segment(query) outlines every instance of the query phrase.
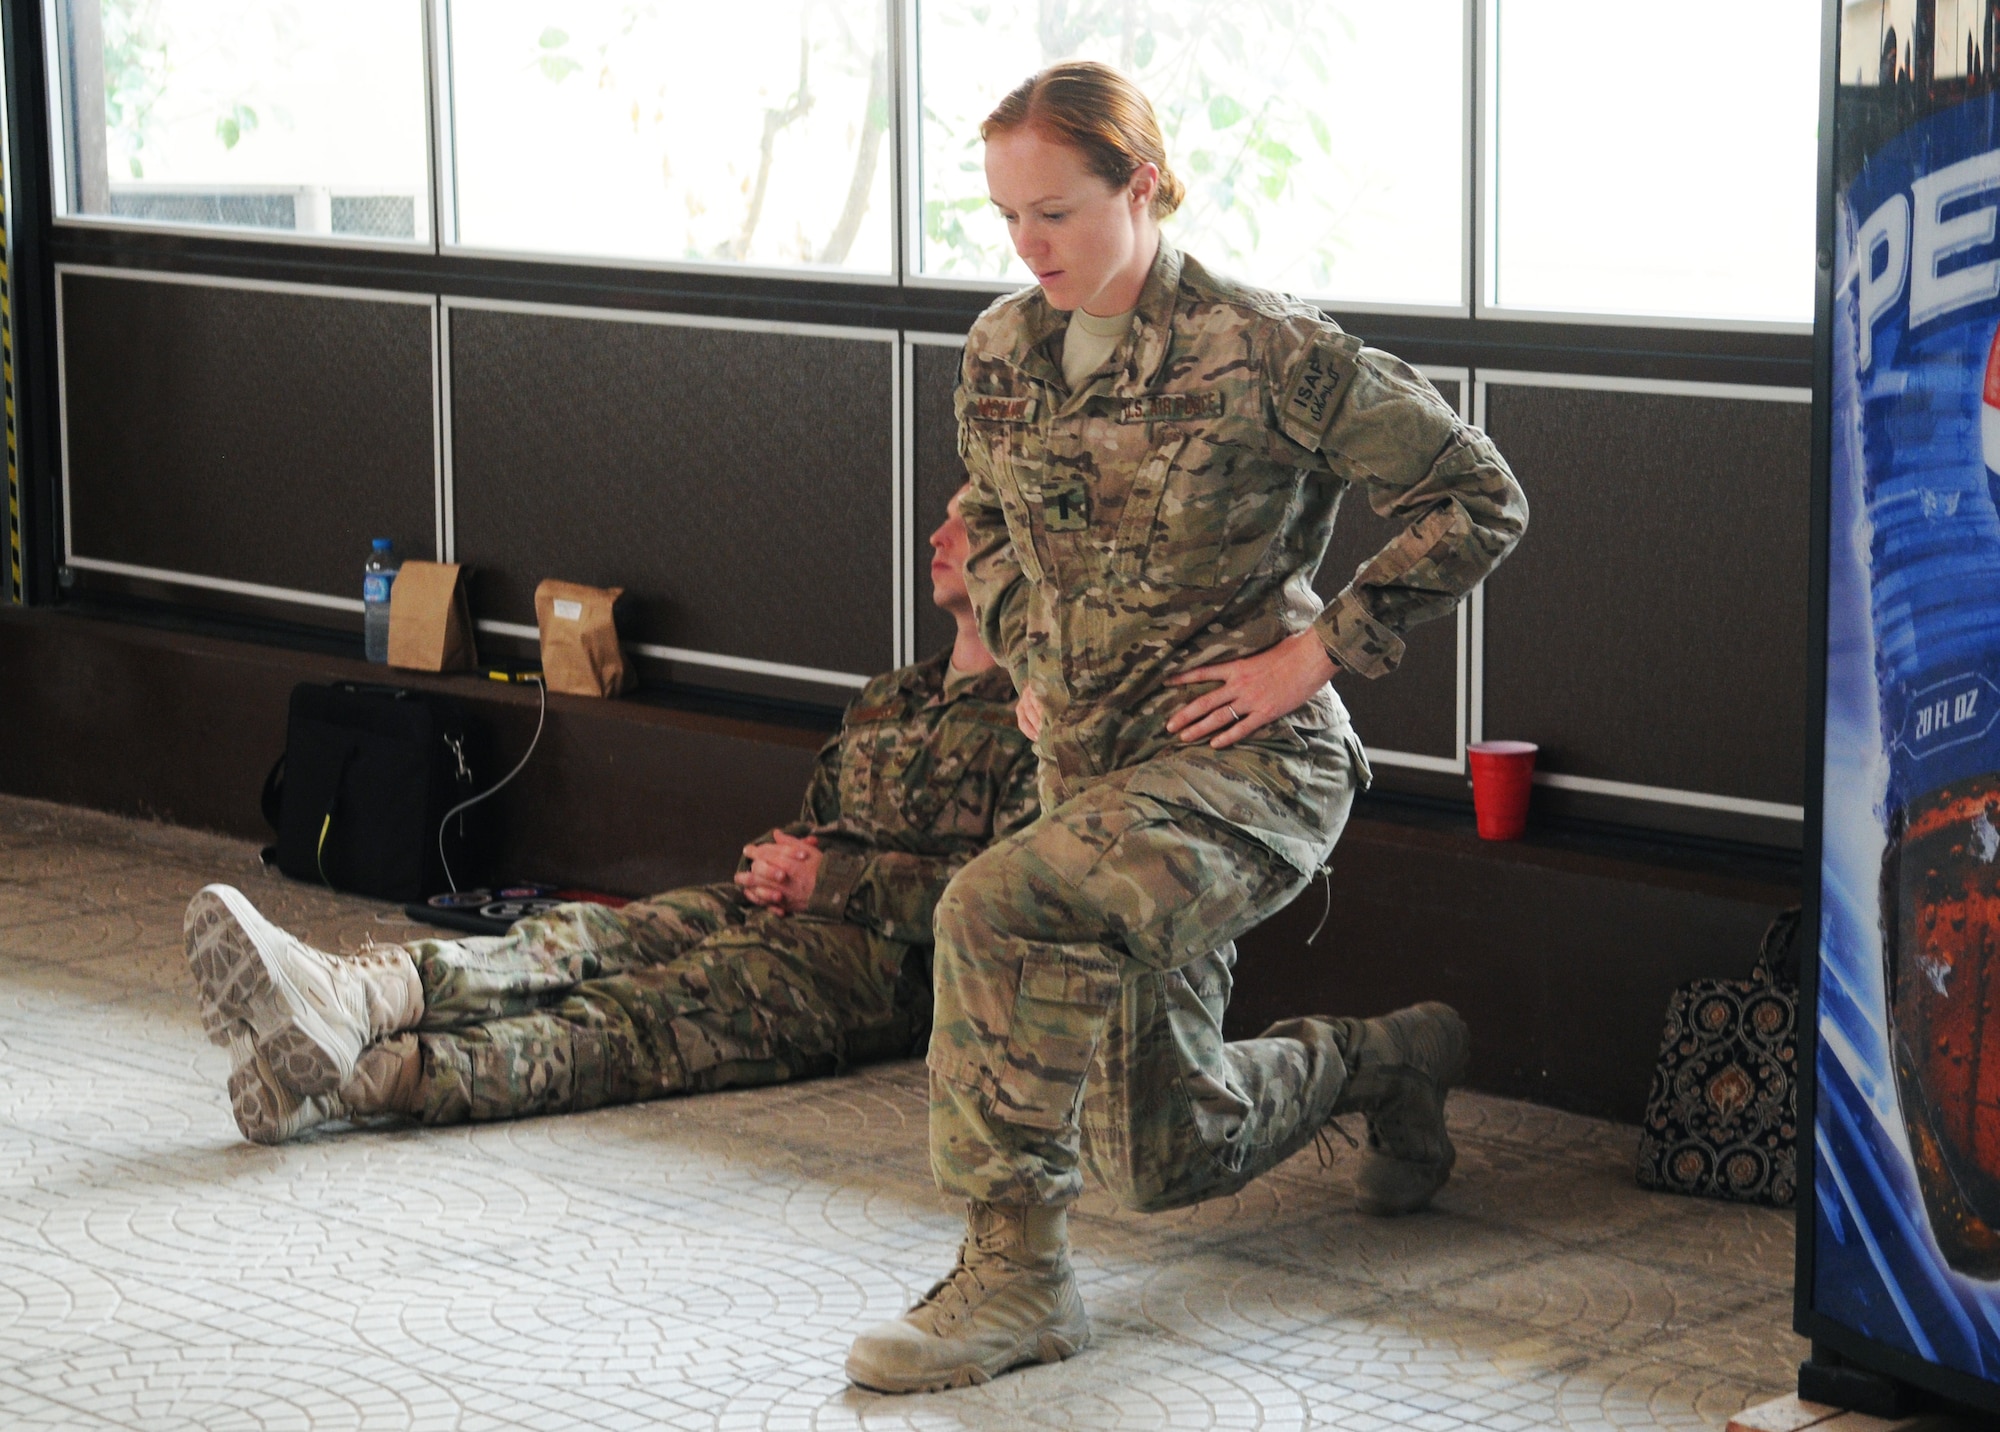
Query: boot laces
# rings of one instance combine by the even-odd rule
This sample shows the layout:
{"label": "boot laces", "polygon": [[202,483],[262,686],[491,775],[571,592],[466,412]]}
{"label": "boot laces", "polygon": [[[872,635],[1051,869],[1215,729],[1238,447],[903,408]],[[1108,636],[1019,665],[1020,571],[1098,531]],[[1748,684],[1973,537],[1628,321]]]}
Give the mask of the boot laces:
{"label": "boot laces", "polygon": [[932,1286],[910,1310],[913,1314],[927,1308],[934,1309],[942,1317],[956,1321],[980,1301],[990,1289],[978,1269],[966,1258],[966,1247],[962,1244],[953,1270]]}
{"label": "boot laces", "polygon": [[1329,1135],[1329,1131],[1336,1133],[1344,1140],[1350,1149],[1358,1149],[1361,1145],[1351,1132],[1337,1119],[1329,1119],[1314,1133],[1314,1144],[1320,1167],[1323,1171],[1331,1169],[1337,1158],[1337,1152]]}

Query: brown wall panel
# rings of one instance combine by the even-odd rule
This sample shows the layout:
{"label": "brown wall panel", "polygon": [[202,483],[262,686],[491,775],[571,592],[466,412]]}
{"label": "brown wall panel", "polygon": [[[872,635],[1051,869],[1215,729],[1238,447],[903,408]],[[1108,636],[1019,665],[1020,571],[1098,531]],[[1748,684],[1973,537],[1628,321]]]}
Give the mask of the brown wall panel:
{"label": "brown wall panel", "polygon": [[1516,552],[1486,584],[1484,733],[1541,742],[1544,770],[1793,805],[1803,800],[1810,406],[1781,401],[1495,385],[1487,388],[1486,427],[1522,481],[1531,507],[1530,531]]}
{"label": "brown wall panel", "polygon": [[551,314],[449,309],[457,557],[479,570],[475,588],[484,618],[532,624],[534,587],[544,576],[625,588],[632,597],[627,639],[833,671],[872,675],[892,663],[893,350],[888,342],[784,332],[741,331]]}
{"label": "brown wall panel", "polygon": [[[1349,709],[1364,744],[1371,748],[1448,758],[1457,756],[1458,664],[1457,620],[1454,615],[1419,627],[1408,634],[1406,655],[1395,672],[1375,680],[1349,675],[1336,679],[1336,688]],[[1331,600],[1400,529],[1372,512],[1366,491],[1356,487],[1344,496],[1334,533],[1314,586],[1323,600]],[[1462,408],[1460,383],[1439,382],[1439,392],[1454,409]],[[1393,768],[1385,765],[1377,776],[1392,786],[1398,780]]]}
{"label": "brown wall panel", "polygon": [[434,556],[435,496],[433,309],[425,305],[69,272],[61,280],[65,445],[74,556],[359,599],[361,569],[371,537],[392,536],[405,556]]}

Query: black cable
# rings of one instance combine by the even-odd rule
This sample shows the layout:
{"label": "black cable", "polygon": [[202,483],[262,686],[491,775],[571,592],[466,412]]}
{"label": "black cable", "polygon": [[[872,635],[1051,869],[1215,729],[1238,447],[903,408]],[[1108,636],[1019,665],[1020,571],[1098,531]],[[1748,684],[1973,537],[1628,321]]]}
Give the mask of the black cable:
{"label": "black cable", "polygon": [[451,891],[457,893],[458,889],[445,852],[445,834],[450,821],[454,816],[491,797],[513,780],[528,763],[539,743],[546,717],[546,686],[543,678],[538,675],[525,677],[537,686],[539,699],[537,727],[527,750],[512,770],[486,791],[462,802],[448,811],[441,821],[437,838],[441,862]]}

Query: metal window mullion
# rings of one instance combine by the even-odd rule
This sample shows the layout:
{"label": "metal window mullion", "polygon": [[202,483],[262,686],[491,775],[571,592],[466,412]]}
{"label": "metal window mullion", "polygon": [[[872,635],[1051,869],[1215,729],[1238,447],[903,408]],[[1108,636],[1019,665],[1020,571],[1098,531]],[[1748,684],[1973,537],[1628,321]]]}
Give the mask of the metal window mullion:
{"label": "metal window mullion", "polygon": [[13,299],[15,268],[14,212],[9,200],[15,174],[9,99],[11,74],[0,64],[0,399],[4,399],[7,519],[7,568],[4,580],[0,580],[0,600],[20,605],[25,599],[22,505],[18,441],[17,356],[15,348]]}
{"label": "metal window mullion", "polygon": [[1463,0],[1462,62],[1462,101],[1464,109],[1462,136],[1464,169],[1461,180],[1463,215],[1461,227],[1461,314],[1470,319],[1478,313],[1480,269],[1478,254],[1483,228],[1480,208],[1481,168],[1479,156],[1481,87],[1479,81],[1483,0]]}
{"label": "metal window mullion", "polygon": [[1760,401],[1809,404],[1813,396],[1810,388],[1776,384],[1733,383],[1584,373],[1493,369],[1482,369],[1481,387],[1540,388],[1686,397],[1713,400]]}
{"label": "metal window mullion", "polygon": [[427,151],[428,199],[430,211],[430,249],[435,255],[443,252],[442,238],[450,201],[451,177],[448,147],[452,131],[449,80],[449,0],[421,0],[425,55],[426,112],[429,129]]}
{"label": "metal window mullion", "polygon": [[52,217],[61,217],[71,208],[70,189],[69,127],[65,118],[69,90],[63,46],[60,41],[61,0],[45,0],[42,6],[43,24],[43,51],[46,121],[49,128],[48,145],[50,168]]}
{"label": "metal window mullion", "polygon": [[452,467],[451,372],[449,313],[440,297],[433,307],[433,389],[434,407],[436,560],[447,563],[456,561],[455,524],[455,498]]}
{"label": "metal window mullion", "polygon": [[54,319],[56,350],[56,378],[58,405],[57,455],[61,498],[62,564],[72,563],[74,552],[72,521],[67,364],[65,320],[65,268],[59,264],[54,271]]}
{"label": "metal window mullion", "polygon": [[891,210],[892,272],[898,285],[907,281],[921,263],[921,236],[912,220],[919,202],[913,177],[915,166],[914,148],[918,141],[911,104],[916,88],[914,37],[916,32],[915,0],[884,0],[885,20],[890,31],[887,37],[890,93],[889,136],[891,167]]}
{"label": "metal window mullion", "polygon": [[1473,168],[1471,196],[1475,220],[1470,254],[1472,314],[1475,320],[1487,316],[1496,303],[1497,291],[1499,193],[1497,175],[1499,0],[1469,0],[1473,13],[1474,35],[1468,77],[1468,103],[1474,118],[1470,157]]}
{"label": "metal window mullion", "polygon": [[888,557],[888,658],[891,666],[903,666],[911,658],[904,614],[910,595],[910,506],[904,487],[904,474],[910,465],[910,451],[904,437],[910,426],[910,403],[904,373],[907,363],[900,337],[888,350]]}
{"label": "metal window mullion", "polygon": [[923,219],[924,208],[921,44],[922,0],[893,0],[903,21],[898,38],[900,125],[903,135],[900,208],[896,218],[904,259],[898,271],[899,282],[906,286],[934,286],[936,281],[926,278]]}
{"label": "metal window mullion", "polygon": [[[1466,603],[1467,621],[1465,668],[1465,699],[1462,705],[1464,737],[1467,745],[1484,740],[1485,624],[1484,580],[1469,595]],[[1474,371],[1471,392],[1471,423],[1484,433],[1487,420],[1487,378],[1483,372]]]}
{"label": "metal window mullion", "polygon": [[320,283],[241,278],[205,272],[188,272],[86,263],[59,263],[53,266],[58,277],[69,274],[143,283],[172,284],[286,294],[315,298],[426,306],[434,305],[438,300],[436,293],[365,288],[330,282]]}

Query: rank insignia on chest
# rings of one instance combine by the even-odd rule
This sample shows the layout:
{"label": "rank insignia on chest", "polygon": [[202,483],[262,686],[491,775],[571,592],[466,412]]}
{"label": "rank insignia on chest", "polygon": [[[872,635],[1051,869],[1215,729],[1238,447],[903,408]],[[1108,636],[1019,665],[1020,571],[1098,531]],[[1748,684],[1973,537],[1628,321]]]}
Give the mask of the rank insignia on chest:
{"label": "rank insignia on chest", "polygon": [[1032,397],[1007,397],[974,395],[968,399],[967,416],[984,421],[1012,423],[1032,422],[1036,409],[1036,399]]}
{"label": "rank insignia on chest", "polygon": [[1222,416],[1224,411],[1223,394],[1216,390],[1196,392],[1156,394],[1124,401],[1119,405],[1118,420],[1125,424],[1210,419]]}
{"label": "rank insignia on chest", "polygon": [[1043,482],[1040,495],[1045,527],[1050,532],[1086,530],[1088,524],[1088,488],[1082,478],[1059,478]]}

